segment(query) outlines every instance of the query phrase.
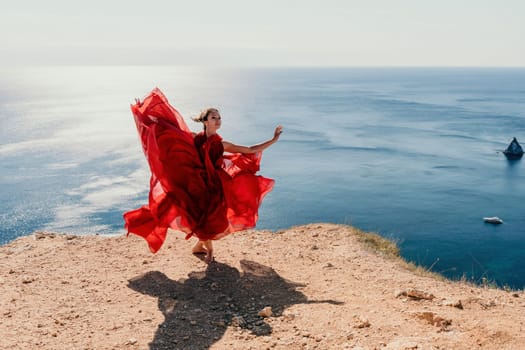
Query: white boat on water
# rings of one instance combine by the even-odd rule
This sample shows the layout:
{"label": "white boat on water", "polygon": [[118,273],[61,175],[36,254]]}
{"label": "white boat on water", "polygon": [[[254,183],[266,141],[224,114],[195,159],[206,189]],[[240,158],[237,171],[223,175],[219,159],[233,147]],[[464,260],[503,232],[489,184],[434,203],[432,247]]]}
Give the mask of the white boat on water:
{"label": "white boat on water", "polygon": [[503,220],[496,216],[494,217],[484,217],[483,219],[486,223],[497,224],[502,224],[503,222]]}

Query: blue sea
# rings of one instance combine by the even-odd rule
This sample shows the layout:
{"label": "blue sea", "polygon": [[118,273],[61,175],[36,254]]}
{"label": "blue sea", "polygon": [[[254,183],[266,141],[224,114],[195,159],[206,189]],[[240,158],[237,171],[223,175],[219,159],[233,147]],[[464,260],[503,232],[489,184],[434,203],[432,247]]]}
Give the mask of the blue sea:
{"label": "blue sea", "polygon": [[[153,87],[159,87],[196,132],[201,128],[189,119],[205,107],[214,106],[220,109],[223,119],[221,134],[225,139],[240,144],[254,144],[270,138],[277,123],[285,126],[281,140],[264,153],[261,174],[276,179],[276,186],[262,204],[258,228],[276,230],[313,222],[328,222],[348,224],[396,240],[405,258],[454,279],[464,278],[480,284],[484,279],[518,289],[525,288],[525,160],[508,161],[501,152],[514,136],[525,143],[525,68],[282,68],[226,69],[166,66],[33,66],[0,68],[0,245],[39,229],[80,234],[124,234],[122,213],[147,202],[149,173],[129,108],[135,97],[145,97]],[[505,222],[501,225],[485,224],[482,217],[498,216]]]}

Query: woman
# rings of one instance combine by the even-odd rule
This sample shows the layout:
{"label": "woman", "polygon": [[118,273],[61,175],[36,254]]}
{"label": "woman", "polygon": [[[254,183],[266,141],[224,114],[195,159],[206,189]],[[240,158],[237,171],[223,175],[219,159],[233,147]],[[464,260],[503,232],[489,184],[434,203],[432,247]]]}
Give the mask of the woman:
{"label": "woman", "polygon": [[151,172],[149,204],[124,214],[125,226],[129,232],[144,237],[147,241],[152,252],[158,251],[164,242],[168,228],[187,233],[186,240],[195,235],[199,240],[192,250],[196,254],[204,253],[207,264],[213,260],[213,248],[212,241],[221,238],[230,233],[254,227],[258,217],[258,209],[264,197],[273,187],[275,181],[255,174],[259,169],[262,151],[277,142],[282,131],[282,126],[276,127],[273,138],[265,142],[251,146],[240,146],[224,140],[216,133],[221,125],[221,117],[218,109],[208,108],[193,120],[203,123],[204,130],[199,134],[192,133],[177,110],[172,107],[160,90],[156,87],[144,101],[131,106],[144,151],[150,167]]}

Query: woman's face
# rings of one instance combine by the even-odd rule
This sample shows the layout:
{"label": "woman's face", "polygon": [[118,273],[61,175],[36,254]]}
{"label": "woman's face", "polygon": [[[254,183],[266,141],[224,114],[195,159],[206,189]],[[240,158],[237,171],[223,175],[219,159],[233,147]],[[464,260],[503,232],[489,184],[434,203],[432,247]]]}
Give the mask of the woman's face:
{"label": "woman's face", "polygon": [[204,122],[206,126],[206,129],[211,131],[215,131],[219,129],[221,125],[221,117],[219,112],[215,111],[211,111],[208,115],[206,121]]}

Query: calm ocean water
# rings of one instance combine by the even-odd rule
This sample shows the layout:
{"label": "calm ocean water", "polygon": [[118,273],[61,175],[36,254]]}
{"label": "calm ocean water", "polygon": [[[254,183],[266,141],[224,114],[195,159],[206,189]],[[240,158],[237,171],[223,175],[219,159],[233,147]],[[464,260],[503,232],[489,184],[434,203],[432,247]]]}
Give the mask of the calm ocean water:
{"label": "calm ocean water", "polygon": [[[453,278],[465,277],[479,283],[483,278],[516,288],[525,288],[525,159],[509,163],[500,152],[514,136],[525,143],[525,69],[424,69],[358,68],[338,69],[253,69],[219,70],[187,67],[101,66],[58,66],[0,68],[0,244],[37,230],[50,230],[83,234],[124,234],[121,214],[146,202],[149,176],[129,107],[135,97],[143,97],[155,86],[161,87],[172,104],[188,119],[205,106],[218,106],[223,116],[222,137],[239,144],[252,144],[271,137],[274,125],[283,124],[285,128],[281,141],[265,152],[261,174],[277,180],[275,189],[266,199],[261,210],[258,228],[275,230],[312,222],[346,223],[398,240],[404,257]],[[495,226],[482,222],[483,216],[498,216],[504,220],[504,225]],[[200,126],[189,121],[196,132]]]}

